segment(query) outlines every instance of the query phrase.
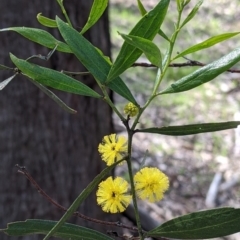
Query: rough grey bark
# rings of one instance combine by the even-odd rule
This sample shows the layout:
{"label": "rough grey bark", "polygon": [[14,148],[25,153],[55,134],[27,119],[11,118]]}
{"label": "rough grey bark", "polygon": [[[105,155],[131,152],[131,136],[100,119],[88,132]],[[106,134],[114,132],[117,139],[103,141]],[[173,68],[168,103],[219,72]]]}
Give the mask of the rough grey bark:
{"label": "rough grey bark", "polygon": [[[68,207],[89,182],[103,169],[104,165],[100,159],[97,151],[97,147],[103,136],[112,132],[112,125],[111,110],[104,102],[91,98],[56,92],[68,105],[79,112],[75,115],[71,115],[63,111],[50,99],[33,85],[25,78],[17,76],[0,94],[0,126],[1,130],[0,139],[0,229],[5,227],[8,222],[23,220],[31,218],[51,219],[57,220],[64,214],[47,202],[29,183],[22,175],[16,173],[15,164],[24,165],[44,190],[61,204]],[[42,12],[44,16],[54,18],[56,14],[61,15],[56,1],[43,0],[39,1],[19,0],[0,0],[0,29],[15,26],[41,27],[36,20],[37,13]],[[0,64],[12,66],[8,53],[12,52],[18,57],[23,59],[35,54],[47,54],[49,50],[36,44],[31,43],[16,33],[12,32],[0,32]],[[110,44],[107,12],[97,25],[84,35],[106,54],[110,54]],[[92,1],[78,0],[64,1],[75,28],[76,27],[80,30],[86,21]],[[59,70],[80,71],[84,69],[74,57],[68,54],[61,54],[57,53],[47,62],[36,60],[39,64]],[[105,215],[96,204],[95,195],[91,195],[79,209],[83,214],[100,219],[109,219],[109,215]],[[74,218],[71,218],[73,222],[100,230],[106,231],[105,227]],[[98,90],[94,81],[89,75],[80,79],[96,90]],[[13,73],[0,71],[0,80],[4,80]],[[21,239],[6,236],[0,233],[0,239]],[[22,239],[37,239],[37,237],[30,236]],[[53,30],[56,37],[60,38],[57,30]]]}

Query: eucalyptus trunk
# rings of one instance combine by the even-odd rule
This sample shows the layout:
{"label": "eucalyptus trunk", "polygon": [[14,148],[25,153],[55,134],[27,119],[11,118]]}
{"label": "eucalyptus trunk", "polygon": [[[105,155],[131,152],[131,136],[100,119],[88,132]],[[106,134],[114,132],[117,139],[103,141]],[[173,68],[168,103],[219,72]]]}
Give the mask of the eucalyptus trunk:
{"label": "eucalyptus trunk", "polygon": [[[21,221],[32,218],[58,220],[64,214],[48,202],[33,188],[23,175],[19,174],[14,166],[17,164],[25,166],[42,188],[54,199],[67,208],[87,185],[105,166],[101,160],[97,151],[97,147],[103,136],[113,132],[111,109],[102,100],[53,91],[72,108],[78,111],[74,116],[66,112],[24,77],[18,76],[0,93],[0,123],[1,129],[0,142],[0,152],[1,156],[0,165],[0,229],[5,228],[8,222]],[[42,0],[35,1],[23,0],[0,0],[0,29],[15,26],[21,26],[43,28],[36,20],[37,13],[41,12],[44,16],[55,18],[56,13],[64,20],[56,1]],[[30,42],[14,32],[0,32],[0,63],[12,67],[9,56],[9,52],[23,59],[36,54],[47,55],[50,50]],[[91,42],[102,50],[106,55],[110,55],[110,45],[108,19],[107,11],[98,23],[84,35],[91,41]],[[66,0],[64,3],[74,26],[80,31],[87,19],[93,1],[79,0]],[[59,70],[78,71],[84,71],[84,68],[73,55],[55,52],[48,62],[41,60],[34,60],[38,64]],[[96,202],[95,192],[84,203],[79,209],[80,212],[91,217],[104,220],[109,219],[109,215],[104,214]],[[99,225],[72,217],[72,222],[106,232],[106,227]],[[93,78],[89,74],[78,79],[95,90],[99,90]],[[8,78],[13,72],[0,71],[1,80]],[[0,239],[22,239],[6,236],[0,233]],[[56,29],[51,31],[56,38],[61,39]],[[39,238],[31,236],[22,238],[26,240]]]}

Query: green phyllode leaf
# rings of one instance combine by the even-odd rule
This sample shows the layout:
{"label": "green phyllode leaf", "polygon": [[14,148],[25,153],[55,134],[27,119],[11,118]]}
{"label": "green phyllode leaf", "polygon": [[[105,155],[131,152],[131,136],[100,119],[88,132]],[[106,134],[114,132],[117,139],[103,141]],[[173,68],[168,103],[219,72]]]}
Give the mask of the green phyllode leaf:
{"label": "green phyllode leaf", "polygon": [[240,32],[235,32],[231,33],[226,33],[215,36],[208,39],[187,49],[182,52],[172,59],[174,60],[178,58],[194,52],[200,51],[200,50],[208,48],[221,42],[226,40],[239,34]]}
{"label": "green phyllode leaf", "polygon": [[210,81],[215,78],[222,73],[230,68],[235,64],[240,61],[240,48],[238,48],[233,51],[219,59],[203,67],[184,77],[178,80],[170,86],[164,90],[157,94],[164,94],[181,92],[189,90],[205,83]]}
{"label": "green phyllode leaf", "polygon": [[[144,7],[141,1],[140,0],[136,0],[138,1],[138,7],[141,14],[143,17],[147,12],[147,11]],[[166,40],[170,42],[170,40],[164,32],[160,29],[159,28],[158,34]]]}
{"label": "green phyllode leaf", "polygon": [[161,69],[162,69],[162,59],[160,49],[151,41],[150,40],[135,36],[129,35],[127,35],[119,33],[126,42],[139,49],[143,52],[150,62]]}
{"label": "green phyllode leaf", "polygon": [[[88,70],[94,77],[99,84],[105,85],[106,81],[111,65],[101,53],[85,38],[74,29],[70,27],[60,19],[57,17],[56,19],[58,26],[60,32],[64,39],[67,43],[75,55],[79,60]],[[117,77],[112,82],[107,85],[110,89],[114,91],[126,99],[138,106],[133,96],[130,91],[121,78]]]}
{"label": "green phyllode leaf", "polygon": [[137,129],[136,132],[143,132],[159,134],[165,135],[176,136],[181,136],[195,134],[210,132],[220,131],[230,129],[237,128],[239,124],[240,126],[240,121],[229,121],[231,122],[206,123],[196,124],[177,126],[173,126],[157,128]]}
{"label": "green phyllode leaf", "polygon": [[11,27],[9,28],[1,29],[0,32],[7,31],[14,31],[18,33],[31,41],[39,44],[48,48],[53,49],[57,46],[57,50],[61,52],[70,53],[72,53],[68,45],[54,38],[51,34],[46,31],[39,29],[35,28],[19,27]]}
{"label": "green phyllode leaf", "polygon": [[171,41],[165,33],[160,29],[159,28],[158,34],[162,37],[169,42],[171,42]]}
{"label": "green phyllode leaf", "polygon": [[64,74],[54,70],[39,66],[35,64],[29,63],[29,62],[25,60],[19,59],[12,54],[10,54],[10,57],[12,61],[23,74],[37,82],[44,85],[66,92],[68,92],[80,95],[93,97],[97,98],[101,98],[102,96],[84,84]]}
{"label": "green phyllode leaf", "polygon": [[74,114],[78,113],[77,112],[77,111],[73,109],[68,106],[58,97],[51,91],[47,88],[41,84],[36,81],[35,81],[30,78],[29,79],[30,81],[42,91],[54,101],[64,110],[69,113]]}
{"label": "green phyllode leaf", "polygon": [[[46,235],[52,228],[57,223],[56,221],[42,220],[35,219],[31,219],[29,220],[10,223],[9,222],[7,229],[0,229],[0,232],[4,232],[6,234],[10,236],[23,236],[35,234],[41,234]],[[84,239],[93,240],[99,239],[100,240],[113,240],[113,239],[106,235],[94,230],[76,225],[67,223],[66,223],[53,235],[56,237],[67,240],[71,239],[72,240],[80,240]]]}
{"label": "green phyllode leaf", "polygon": [[[130,32],[129,35],[141,37],[149,40],[153,40],[153,39],[159,31],[159,30],[164,19],[167,11],[170,0],[161,0],[155,7],[155,8],[150,11],[142,17],[142,18],[135,26]],[[139,58],[142,53],[142,51],[135,47],[125,41],[121,48],[121,49],[109,73],[107,82],[111,82],[115,78],[125,71],[127,69]]]}
{"label": "green phyllode leaf", "polygon": [[[195,6],[192,10],[188,15],[187,18],[182,22],[184,23],[182,23],[180,28],[181,28],[185,25],[195,16],[203,2],[203,0],[200,0]],[[178,4],[178,10],[179,8],[179,2]],[[180,7],[181,9],[181,6]]]}
{"label": "green phyllode leaf", "polygon": [[177,7],[179,13],[182,9],[183,0],[182,2],[182,0],[176,0],[177,2]]}
{"label": "green phyllode leaf", "polygon": [[141,0],[137,0],[139,10],[142,16],[144,16],[147,12],[142,3]]}
{"label": "green phyllode leaf", "polygon": [[83,34],[89,29],[97,22],[104,12],[107,7],[108,3],[108,0],[94,0],[87,22],[83,28],[80,33]]}
{"label": "green phyllode leaf", "polygon": [[57,25],[55,20],[42,16],[42,13],[38,13],[40,14],[37,14],[37,18],[38,22],[44,26],[52,28],[57,28]]}
{"label": "green phyllode leaf", "polygon": [[146,236],[157,237],[164,237],[182,239],[205,239],[221,237],[240,232],[240,223],[239,225],[240,217],[240,209],[228,208],[221,208],[217,209],[214,209],[196,212],[179,217],[175,218],[148,232]]}

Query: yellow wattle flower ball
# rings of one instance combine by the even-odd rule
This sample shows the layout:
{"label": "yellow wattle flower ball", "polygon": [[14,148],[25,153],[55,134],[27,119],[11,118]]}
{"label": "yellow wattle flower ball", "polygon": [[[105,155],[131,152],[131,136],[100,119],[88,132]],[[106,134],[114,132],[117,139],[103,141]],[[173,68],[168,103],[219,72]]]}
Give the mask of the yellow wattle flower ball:
{"label": "yellow wattle flower ball", "polygon": [[145,167],[136,173],[134,177],[135,189],[137,194],[140,199],[145,200],[152,202],[160,201],[163,197],[164,192],[169,188],[169,180],[167,176],[157,168],[153,167]]}
{"label": "yellow wattle flower ball", "polygon": [[114,180],[112,177],[108,177],[106,180],[101,182],[98,187],[97,194],[96,192],[97,198],[97,203],[101,206],[103,211],[106,212],[114,213],[123,212],[131,202],[132,196],[127,193],[128,191],[128,182],[122,178],[117,176]]}
{"label": "yellow wattle flower ball", "polygon": [[138,114],[139,110],[139,108],[132,103],[130,101],[129,103],[125,105],[124,109],[124,113],[129,116],[132,117],[136,116]]}
{"label": "yellow wattle flower ball", "polygon": [[99,152],[101,156],[102,160],[106,162],[107,166],[110,166],[116,162],[120,160],[125,156],[127,155],[127,139],[123,136],[121,136],[117,137],[116,134],[109,134],[111,135],[104,136],[104,137],[101,143],[99,144],[98,149]]}

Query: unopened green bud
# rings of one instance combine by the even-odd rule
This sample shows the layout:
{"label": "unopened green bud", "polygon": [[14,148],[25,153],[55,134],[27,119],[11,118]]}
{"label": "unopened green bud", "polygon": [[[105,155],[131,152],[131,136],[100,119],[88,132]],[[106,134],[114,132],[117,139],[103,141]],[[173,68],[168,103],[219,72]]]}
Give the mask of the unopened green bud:
{"label": "unopened green bud", "polygon": [[124,108],[124,112],[125,114],[131,116],[129,117],[133,117],[137,115],[139,111],[138,107],[133,104],[134,103],[129,102]]}

